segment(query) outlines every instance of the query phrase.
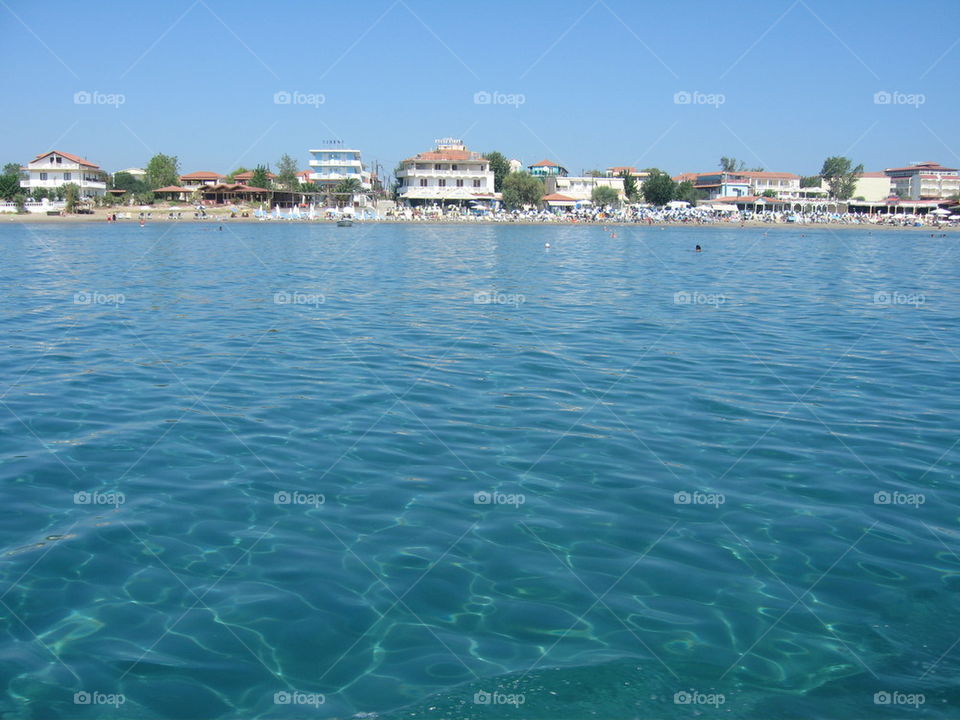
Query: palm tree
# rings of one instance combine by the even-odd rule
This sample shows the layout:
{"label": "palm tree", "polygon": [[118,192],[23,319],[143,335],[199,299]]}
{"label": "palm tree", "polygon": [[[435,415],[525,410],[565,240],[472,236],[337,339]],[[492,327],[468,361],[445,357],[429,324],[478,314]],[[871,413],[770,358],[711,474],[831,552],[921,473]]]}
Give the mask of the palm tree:
{"label": "palm tree", "polygon": [[333,194],[338,198],[338,207],[344,204],[343,196],[352,196],[361,193],[363,189],[361,181],[356,178],[347,178],[339,182],[334,188]]}

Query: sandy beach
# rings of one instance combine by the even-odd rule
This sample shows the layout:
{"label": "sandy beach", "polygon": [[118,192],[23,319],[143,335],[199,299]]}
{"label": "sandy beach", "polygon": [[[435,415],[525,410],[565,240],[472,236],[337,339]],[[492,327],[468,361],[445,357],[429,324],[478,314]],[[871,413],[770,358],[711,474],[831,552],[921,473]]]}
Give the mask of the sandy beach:
{"label": "sandy beach", "polygon": [[[614,225],[626,227],[676,227],[713,229],[760,228],[768,229],[827,228],[834,229],[907,230],[919,233],[956,232],[960,227],[956,225],[926,225],[919,227],[883,224],[831,222],[803,223],[769,222],[752,219],[747,220],[708,222],[644,222],[626,221],[610,218],[599,220],[575,220],[539,221],[526,219],[500,220],[478,217],[468,219],[432,217],[415,220],[400,218],[385,218],[373,220],[354,220],[355,224],[383,224],[500,225],[554,225],[561,226],[584,225]],[[194,218],[192,210],[173,211],[161,208],[150,211],[155,217],[145,220],[146,224],[159,223],[232,224],[292,222],[311,224],[336,225],[336,219],[291,220],[263,219],[252,217],[232,217],[228,209],[208,209],[206,218]],[[73,223],[108,223],[108,216],[116,214],[118,224],[138,224],[139,210],[118,210],[114,208],[95,208],[92,213],[61,215],[51,215],[32,213],[4,215],[0,221],[6,223],[22,223],[34,225]],[[168,218],[169,212],[181,212],[182,218]],[[120,213],[128,213],[130,217],[120,218]]]}

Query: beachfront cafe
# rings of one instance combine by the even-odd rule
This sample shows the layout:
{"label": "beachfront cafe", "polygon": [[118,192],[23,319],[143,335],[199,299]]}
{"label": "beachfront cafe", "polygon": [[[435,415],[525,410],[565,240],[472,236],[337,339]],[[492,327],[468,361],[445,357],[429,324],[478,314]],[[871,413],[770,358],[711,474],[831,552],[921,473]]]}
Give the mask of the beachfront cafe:
{"label": "beachfront cafe", "polygon": [[938,210],[941,203],[936,200],[915,200],[903,199],[892,194],[884,200],[873,202],[850,200],[848,204],[849,212],[875,214],[924,215]]}
{"label": "beachfront cafe", "polygon": [[269,190],[250,186],[239,183],[224,183],[215,185],[199,188],[200,199],[204,204],[213,205],[234,204],[240,202],[252,202],[264,200],[270,194]]}

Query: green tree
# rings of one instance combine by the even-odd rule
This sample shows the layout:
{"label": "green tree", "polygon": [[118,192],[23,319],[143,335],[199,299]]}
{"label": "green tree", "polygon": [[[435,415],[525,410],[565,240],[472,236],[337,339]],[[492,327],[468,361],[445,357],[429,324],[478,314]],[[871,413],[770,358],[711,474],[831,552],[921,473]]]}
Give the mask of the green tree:
{"label": "green tree", "polygon": [[738,161],[735,157],[730,157],[724,156],[720,158],[719,166],[723,172],[738,172],[746,169],[745,165],[742,161]]}
{"label": "green tree", "polygon": [[121,171],[114,174],[111,179],[111,184],[113,189],[124,190],[130,195],[146,191],[149,189],[145,182],[126,172]]}
{"label": "green tree", "polygon": [[25,202],[26,204],[26,195],[21,192],[14,195],[13,200],[15,204],[16,209],[17,213],[27,213]]}
{"label": "green tree", "polygon": [[675,184],[673,200],[688,202],[692,206],[696,206],[699,199],[699,194],[692,181],[686,180]]}
{"label": "green tree", "polygon": [[777,199],[777,192],[771,189],[767,189],[761,193],[761,197]]}
{"label": "green tree", "polygon": [[800,184],[800,188],[818,187],[820,184],[822,178],[818,175],[814,175],[812,176],[807,176],[801,177]]}
{"label": "green tree", "polygon": [[250,172],[250,170],[244,166],[240,166],[226,176],[226,180],[232,183],[235,181],[236,175],[243,173]]}
{"label": "green tree", "polygon": [[269,176],[269,167],[262,165],[257,165],[249,182],[249,186],[264,189],[270,189],[271,183]]}
{"label": "green tree", "polygon": [[521,208],[527,205],[539,205],[545,192],[544,185],[542,181],[526,172],[514,172],[508,174],[504,179],[502,187],[502,195],[504,204],[511,210]]}
{"label": "green tree", "polygon": [[146,184],[151,190],[172,185],[177,185],[179,181],[179,163],[176,156],[170,156],[162,154],[156,154],[151,159],[146,168]]}
{"label": "green tree", "polygon": [[668,174],[656,168],[651,168],[646,171],[650,173],[641,185],[641,191],[646,202],[656,205],[664,205],[674,199],[676,188],[676,184]]}
{"label": "green tree", "polygon": [[615,188],[604,185],[594,186],[591,192],[591,200],[594,205],[598,207],[615,206],[619,206],[619,195]]}
{"label": "green tree", "polygon": [[587,177],[592,177],[596,178],[605,177],[605,173],[597,169],[592,169],[585,172],[584,175]]}
{"label": "green tree", "polygon": [[363,189],[361,181],[356,178],[346,178],[337,183],[333,191],[338,200],[338,206],[346,204],[352,196],[361,193]]}
{"label": "green tree", "polygon": [[841,156],[831,156],[825,160],[820,174],[828,184],[831,197],[841,200],[847,200],[852,197],[857,181],[863,172],[863,164],[852,167],[852,162],[849,158]]}
{"label": "green tree", "polygon": [[41,187],[37,187],[32,189],[31,196],[34,201],[40,201],[49,196],[46,188]]}
{"label": "green tree", "polygon": [[391,188],[391,193],[393,201],[399,201],[402,184],[402,179],[399,174],[404,170],[404,162],[399,162],[393,170],[393,180]]}
{"label": "green tree", "polygon": [[79,200],[79,186],[74,183],[67,183],[62,186],[66,203],[65,210],[67,213],[71,213],[75,212],[77,204]]}
{"label": "green tree", "polygon": [[277,173],[276,182],[281,186],[288,190],[293,191],[297,190],[299,185],[297,176],[298,166],[296,161],[289,154],[283,154],[277,164]]}
{"label": "green tree", "polygon": [[21,165],[18,163],[8,163],[3,166],[3,175],[13,175],[19,178],[21,171]]}
{"label": "green tree", "polygon": [[494,192],[501,192],[504,180],[510,173],[510,164],[508,159],[500,152],[495,151],[484,154],[484,158],[489,161],[491,170],[494,174]]}
{"label": "green tree", "polygon": [[619,177],[623,179],[624,194],[628,202],[636,202],[639,196],[639,188],[635,177],[629,172],[629,171],[625,170],[619,174]]}
{"label": "green tree", "polygon": [[0,176],[0,198],[6,201],[12,200],[16,194],[20,193],[20,181],[18,175],[6,174]]}

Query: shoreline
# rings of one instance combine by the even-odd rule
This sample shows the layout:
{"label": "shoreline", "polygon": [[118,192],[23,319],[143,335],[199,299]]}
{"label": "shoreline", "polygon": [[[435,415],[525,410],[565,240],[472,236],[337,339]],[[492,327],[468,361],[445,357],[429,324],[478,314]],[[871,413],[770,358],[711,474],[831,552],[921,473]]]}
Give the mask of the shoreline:
{"label": "shoreline", "polygon": [[[684,222],[627,222],[611,219],[604,220],[550,221],[546,222],[529,220],[497,221],[480,218],[474,220],[444,219],[431,218],[422,220],[390,219],[354,220],[354,225],[394,225],[489,226],[535,226],[544,227],[609,226],[627,228],[669,228],[674,227],[712,229],[802,229],[806,230],[825,229],[877,230],[886,231],[894,230],[927,233],[957,232],[960,226],[923,226],[876,224],[867,222],[858,224],[838,222],[814,223],[803,223],[767,222],[758,220],[706,223]],[[204,219],[189,217],[173,219],[163,217],[147,220],[145,224],[178,224],[201,225],[224,224],[237,225],[260,224],[294,224],[308,226],[336,226],[337,220],[318,219],[287,220],[248,218],[211,215]],[[92,214],[57,216],[30,213],[24,214],[8,214],[1,222],[37,225],[52,224],[113,224],[107,222],[107,212],[98,211]],[[139,222],[138,218],[116,219],[117,224],[136,226]]]}

